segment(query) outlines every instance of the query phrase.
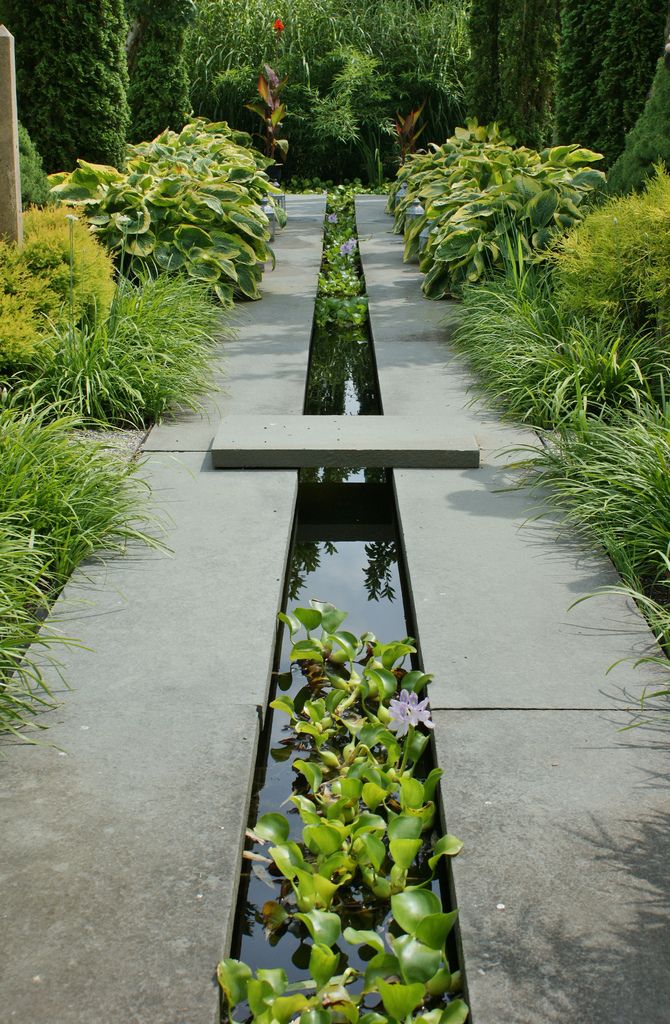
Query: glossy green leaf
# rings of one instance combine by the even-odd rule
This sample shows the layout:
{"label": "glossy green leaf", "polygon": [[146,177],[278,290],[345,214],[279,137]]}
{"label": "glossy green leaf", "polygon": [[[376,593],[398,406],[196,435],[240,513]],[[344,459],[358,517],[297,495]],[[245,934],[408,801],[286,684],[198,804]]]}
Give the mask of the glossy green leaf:
{"label": "glossy green leaf", "polygon": [[312,1008],[304,1011],[301,1016],[299,1024],[332,1024],[332,1014],[327,1010],[323,1008]]}
{"label": "glossy green leaf", "polygon": [[447,937],[454,925],[458,915],[456,910],[449,913],[440,913],[430,914],[423,918],[420,923],[416,926],[415,935],[418,940],[433,949],[442,949]]}
{"label": "glossy green leaf", "polygon": [[373,948],[379,953],[385,953],[385,948],[383,939],[377,932],[370,930],[359,930],[348,927],[343,931],[343,937],[350,945],[367,945]]}
{"label": "glossy green leaf", "polygon": [[362,798],[367,807],[374,811],[385,799],[387,795],[386,791],[380,786],[371,782],[369,782],[362,786]]}
{"label": "glossy green leaf", "polygon": [[439,897],[429,890],[417,888],[407,890],[391,897],[391,908],[394,919],[407,934],[416,935],[416,930],[422,920],[427,916],[442,913],[442,907]]}
{"label": "glossy green leaf", "polygon": [[394,862],[401,871],[406,871],[413,863],[422,845],[420,839],[398,839],[394,840],[390,840],[389,847],[391,856]]}
{"label": "glossy green leaf", "polygon": [[308,631],[318,628],[321,624],[322,620],[322,615],[317,609],[311,608],[298,608],[294,609],[293,613],[295,617],[304,627]]}
{"label": "glossy green leaf", "polygon": [[439,1024],[465,1024],[469,1014],[469,1009],[466,1003],[460,999],[456,999],[449,1004],[440,1018]]}
{"label": "glossy green leaf", "polygon": [[272,1005],[272,1020],[278,1022],[278,1024],[287,1024],[295,1016],[303,1011],[308,1005],[308,999],[303,995],[299,993],[293,995],[276,997]]}
{"label": "glossy green leaf", "polygon": [[288,839],[290,831],[289,822],[284,816],[278,813],[273,812],[262,815],[254,827],[255,833],[261,838],[272,842],[276,844],[282,844]]}
{"label": "glossy green leaf", "polygon": [[433,849],[433,854],[429,859],[428,863],[432,871],[435,867],[442,856],[455,856],[460,852],[463,847],[463,842],[454,836],[447,834],[438,840]]}
{"label": "glossy green leaf", "polygon": [[284,845],[269,848],[268,853],[281,873],[287,878],[294,879],[304,863],[304,858],[299,846],[292,842],[288,842]]}
{"label": "glossy green leaf", "polygon": [[301,773],[306,779],[311,790],[314,792],[319,788],[322,782],[322,772],[317,763],[310,761],[305,761],[301,759],[297,759],[293,764],[293,768]]}
{"label": "glossy green leaf", "polygon": [[398,984],[390,984],[379,978],[378,986],[384,1007],[388,1014],[397,1020],[402,1020],[414,1011],[423,1001],[424,993],[424,984],[416,983],[408,985]]}
{"label": "glossy green leaf", "polygon": [[323,658],[322,648],[319,642],[313,639],[307,639],[295,643],[291,649],[290,656],[290,661],[303,660],[322,662]]}
{"label": "glossy green leaf", "polygon": [[403,809],[415,809],[421,807],[425,802],[423,784],[417,779],[408,777],[404,777],[401,781],[401,791],[400,796]]}
{"label": "glossy green leaf", "polygon": [[399,961],[403,981],[408,984],[419,982],[425,984],[434,976],[443,964],[442,953],[423,944],[410,935],[404,935],[392,940],[393,949]]}
{"label": "glossy green leaf", "polygon": [[313,600],[310,602],[311,606],[320,612],[322,616],[322,627],[328,634],[337,631],[342,622],[346,619],[348,613],[340,610],[330,603]]}
{"label": "glossy green leaf", "polygon": [[386,858],[386,849],[383,842],[379,839],[377,835],[366,833],[358,835],[355,841],[354,846],[356,850],[356,858],[359,862],[371,864],[376,871],[379,872]]}
{"label": "glossy green leaf", "polygon": [[246,964],[234,959],[227,958],[220,962],[217,969],[217,978],[231,1009],[246,999],[248,982],[252,977],[252,971]]}
{"label": "glossy green leaf", "polygon": [[303,839],[309,850],[314,854],[327,856],[341,849],[344,838],[341,832],[337,829],[331,826],[324,824],[306,826],[303,831]]}
{"label": "glossy green leaf", "polygon": [[439,768],[433,768],[423,782],[424,794],[424,799],[427,801],[432,801],[434,797],[436,787],[443,774],[443,770]]}
{"label": "glossy green leaf", "polygon": [[340,959],[340,954],[330,949],[328,945],[315,943],[310,954],[309,968],[310,974],[316,983],[318,990],[324,987],[335,973],[338,967]]}
{"label": "glossy green leaf", "polygon": [[278,615],[278,619],[288,627],[291,637],[296,633],[300,632],[301,624],[298,618],[292,614],[280,612]]}
{"label": "glossy green leaf", "polygon": [[426,984],[426,989],[429,995],[434,997],[443,995],[450,990],[452,983],[452,976],[447,967],[441,967]]}
{"label": "glossy green leaf", "polygon": [[385,952],[379,952],[366,965],[364,976],[364,987],[365,991],[375,991],[379,980],[394,976],[400,976],[400,967],[397,959],[395,956]]}
{"label": "glossy green leaf", "polygon": [[420,837],[422,829],[422,824],[420,819],[413,815],[401,814],[389,820],[388,825],[388,832],[389,838],[393,840],[400,839],[416,839]]}

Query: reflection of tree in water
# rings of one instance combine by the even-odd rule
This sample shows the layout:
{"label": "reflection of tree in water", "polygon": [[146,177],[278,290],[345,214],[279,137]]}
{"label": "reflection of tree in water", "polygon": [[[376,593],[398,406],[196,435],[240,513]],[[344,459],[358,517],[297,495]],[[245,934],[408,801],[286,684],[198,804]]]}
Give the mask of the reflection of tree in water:
{"label": "reflection of tree in water", "polygon": [[297,542],[294,549],[288,588],[288,596],[290,601],[296,600],[300,592],[304,588],[308,576],[316,571],[320,565],[323,545],[324,552],[328,555],[338,553],[335,545],[330,542],[307,541],[309,542]]}
{"label": "reflection of tree in water", "polygon": [[[368,562],[364,569],[364,585],[370,601],[387,600],[392,603],[396,597],[392,581],[392,568],[397,562],[397,549],[395,541],[374,541],[364,545]],[[307,578],[319,568],[322,556],[337,554],[337,547],[331,542],[308,541],[296,543],[292,561],[288,590],[289,601],[295,601],[306,584]]]}
{"label": "reflection of tree in water", "polygon": [[368,563],[364,570],[364,584],[368,595],[368,599],[377,601],[383,599],[391,602],[395,600],[395,591],[392,585],[392,568],[397,562],[397,547],[395,541],[375,541],[365,545],[365,551],[368,559]]}
{"label": "reflection of tree in water", "polygon": [[313,340],[306,408],[307,415],[345,415],[348,397],[355,396],[359,414],[364,415],[374,414],[378,411],[373,370],[368,339],[364,329],[350,326],[339,328],[331,326],[317,328]]}
{"label": "reflection of tree in water", "polygon": [[309,467],[300,470],[300,483],[317,484],[337,484],[346,483],[352,475],[356,475],[362,471],[364,475],[363,483],[386,483],[386,470],[382,467],[369,467],[361,469],[361,467]]}

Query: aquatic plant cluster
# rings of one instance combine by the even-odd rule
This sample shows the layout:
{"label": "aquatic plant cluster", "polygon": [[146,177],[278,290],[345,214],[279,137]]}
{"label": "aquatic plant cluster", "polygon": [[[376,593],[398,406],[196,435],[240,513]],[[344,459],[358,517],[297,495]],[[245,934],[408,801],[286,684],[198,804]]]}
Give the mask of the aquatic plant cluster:
{"label": "aquatic plant cluster", "polygon": [[[262,852],[249,855],[266,862],[279,883],[278,899],[268,900],[262,909],[268,938],[299,921],[310,935],[309,981],[290,983],[283,968],[253,970],[242,961],[226,958],[217,967],[228,1020],[309,1024],[394,1024],[464,1024],[469,1010],[461,995],[461,973],[451,970],[447,943],[458,912],[443,913],[440,897],[430,887],[442,859],[456,856],[463,845],[455,836],[434,834],[436,814],[435,792],[442,773],[437,767],[422,778],[421,762],[430,738],[422,727],[432,727],[426,701],[418,699],[432,676],[402,666],[417,651],[411,638],[383,644],[370,632],[358,637],[340,628],[347,614],[328,604],[311,600],[310,607],[279,615],[291,635],[290,662],[304,674],[308,685],[301,698],[280,694],[270,706],[285,715],[306,756],[293,762],[296,774],[290,801],[302,824],[300,841],[292,841],[289,817],[273,812],[262,815],[247,835]],[[385,930],[342,927],[342,917],[374,904],[385,911]],[[337,946],[342,940],[351,947],[366,947],[363,971],[344,964],[346,956]]]}
{"label": "aquatic plant cluster", "polygon": [[353,327],[362,327],[367,321],[367,298],[364,293],[364,284],[360,270],[354,206],[354,197],[357,190],[353,187],[337,186],[328,192],[327,211],[324,227],[324,244],[322,265],[319,280],[316,314],[317,324],[347,325]]}

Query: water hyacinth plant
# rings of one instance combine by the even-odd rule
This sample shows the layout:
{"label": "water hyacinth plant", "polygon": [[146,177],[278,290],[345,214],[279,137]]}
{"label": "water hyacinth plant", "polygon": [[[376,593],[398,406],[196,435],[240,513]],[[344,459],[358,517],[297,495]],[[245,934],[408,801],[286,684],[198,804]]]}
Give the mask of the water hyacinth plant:
{"label": "water hyacinth plant", "polygon": [[[276,897],[262,907],[268,936],[300,923],[310,946],[309,981],[290,984],[282,969],[252,971],[248,965],[229,957],[220,963],[217,974],[225,997],[228,1021],[243,1006],[241,1020],[309,1024],[411,1022],[425,1024],[464,1024],[469,1008],[459,996],[462,978],[450,965],[447,941],[457,919],[457,911],[444,912],[439,896],[430,887],[441,860],[458,854],[463,844],[450,834],[432,838],[436,815],[435,794],[442,772],[435,768],[422,778],[418,767],[430,738],[423,728],[432,728],[427,698],[418,699],[431,677],[419,670],[404,670],[403,661],[417,652],[411,638],[384,644],[368,633],[358,637],[341,628],[347,614],[327,603],[311,601],[309,607],[278,616],[289,629],[292,642],[290,659],[306,677],[309,695],[300,699],[281,694],[270,705],[287,716],[303,755],[292,763],[296,773],[291,800],[302,825],[297,837],[287,816],[274,812],[263,814],[247,834],[260,852],[246,855],[269,863],[280,887]],[[352,906],[381,905],[386,929],[342,927]],[[364,971],[347,964],[346,947],[367,946]]]}

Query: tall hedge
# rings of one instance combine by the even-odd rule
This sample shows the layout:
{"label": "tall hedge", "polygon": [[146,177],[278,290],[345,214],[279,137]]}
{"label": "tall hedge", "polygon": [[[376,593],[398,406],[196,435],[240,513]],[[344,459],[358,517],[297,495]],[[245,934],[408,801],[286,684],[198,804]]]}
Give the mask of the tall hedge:
{"label": "tall hedge", "polygon": [[512,130],[520,143],[539,148],[550,141],[553,121],[553,102],[559,29],[559,0],[473,0],[469,20],[471,50],[467,94],[469,114],[476,116],[481,123],[497,121]]}
{"label": "tall hedge", "polygon": [[594,144],[600,133],[599,114],[599,105],[596,101],[596,84],[602,68],[608,32],[611,0],[563,0],[561,12],[561,26],[557,76],[556,127],[559,143],[577,142],[586,146]]}
{"label": "tall hedge", "polygon": [[597,101],[603,131],[595,141],[609,165],[618,157],[624,147],[626,133],[632,129],[645,104],[657,59],[663,50],[665,15],[664,5],[657,0],[612,0],[610,7],[610,20],[602,69],[597,82]]}
{"label": "tall hedge", "polygon": [[500,0],[473,0],[469,20],[469,33],[471,53],[466,86],[466,100],[469,115],[477,118],[481,125],[497,121],[500,104],[500,82],[498,44],[500,11]]}
{"label": "tall hedge", "polygon": [[656,61],[662,49],[666,7],[663,0],[563,0],[558,76],[557,129],[560,142],[579,142],[603,152],[609,166],[623,150],[626,133],[631,130],[643,108]]}
{"label": "tall hedge", "polygon": [[127,0],[127,8],[131,26],[128,49],[128,64],[130,84],[128,97],[131,111],[130,140],[137,142],[152,139],[166,128],[180,131],[190,110],[189,93],[189,81],[184,52],[186,30],[196,11],[194,0]]}
{"label": "tall hedge", "polygon": [[19,115],[42,156],[47,171],[70,169],[79,157],[95,162],[122,165],[129,117],[126,95],[127,77],[125,50],[126,21],[123,0],[0,0],[0,18],[15,37]]}
{"label": "tall hedge", "polygon": [[658,62],[650,96],[637,122],[631,132],[627,135],[623,152],[614,165],[609,176],[609,189],[614,192],[629,192],[640,187],[653,172],[654,165],[662,161],[670,170],[670,71],[661,58]]}

